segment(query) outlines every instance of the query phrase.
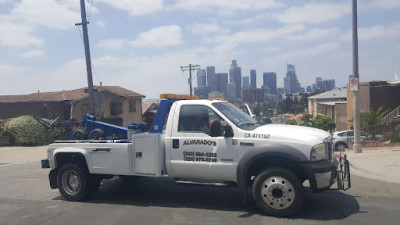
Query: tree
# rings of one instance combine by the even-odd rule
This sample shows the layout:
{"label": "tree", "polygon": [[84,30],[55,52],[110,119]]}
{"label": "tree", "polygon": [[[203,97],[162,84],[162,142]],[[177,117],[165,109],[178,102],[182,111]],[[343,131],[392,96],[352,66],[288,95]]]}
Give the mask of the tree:
{"label": "tree", "polygon": [[320,115],[318,115],[314,120],[314,125],[313,127],[321,129],[327,131],[332,131],[336,126],[334,120],[326,116]]}
{"label": "tree", "polygon": [[302,122],[303,121],[300,125],[301,126],[313,127],[314,126],[314,122],[312,120],[312,115],[307,113],[305,113],[301,118]]}
{"label": "tree", "polygon": [[373,139],[374,139],[376,134],[376,130],[374,125],[379,124],[382,120],[383,117],[389,113],[389,110],[384,110],[383,106],[376,110],[372,109],[372,110],[368,112],[364,112],[360,114],[360,119],[361,127],[363,127],[365,131],[371,134]]}

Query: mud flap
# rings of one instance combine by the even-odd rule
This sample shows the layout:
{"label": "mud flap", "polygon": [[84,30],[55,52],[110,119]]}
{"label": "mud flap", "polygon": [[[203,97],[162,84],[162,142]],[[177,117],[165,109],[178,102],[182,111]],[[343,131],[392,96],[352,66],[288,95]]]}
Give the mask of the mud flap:
{"label": "mud flap", "polygon": [[336,178],[338,189],[339,190],[347,190],[352,187],[351,186],[350,169],[350,164],[348,160],[347,161],[347,157],[345,154],[341,153],[339,158],[338,159],[339,162],[338,167],[336,171]]}

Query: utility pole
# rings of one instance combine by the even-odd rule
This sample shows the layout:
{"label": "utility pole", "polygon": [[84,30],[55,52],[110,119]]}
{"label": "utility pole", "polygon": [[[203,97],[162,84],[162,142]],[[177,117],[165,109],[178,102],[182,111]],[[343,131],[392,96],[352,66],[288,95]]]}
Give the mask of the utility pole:
{"label": "utility pole", "polygon": [[192,71],[197,70],[201,69],[200,68],[200,65],[194,65],[190,64],[187,66],[180,66],[181,70],[181,71],[185,71],[189,70],[189,80],[188,80],[190,87],[190,95],[193,96],[192,85]]}
{"label": "utility pole", "polygon": [[352,0],[352,42],[353,46],[352,50],[353,54],[353,75],[356,80],[355,79],[356,86],[353,91],[353,120],[354,136],[354,140],[353,149],[355,153],[361,153],[362,149],[360,143],[360,138],[361,134],[360,127],[360,114],[358,94],[359,77],[358,54],[358,39],[357,16],[357,0]]}
{"label": "utility pole", "polygon": [[82,25],[83,33],[83,37],[85,52],[86,63],[87,73],[88,86],[89,100],[89,114],[94,115],[96,114],[95,98],[93,88],[92,70],[91,63],[90,54],[89,43],[87,25],[88,23],[86,17],[85,0],[80,0],[80,4],[81,12],[82,23],[77,23],[74,25],[79,26],[77,25]]}

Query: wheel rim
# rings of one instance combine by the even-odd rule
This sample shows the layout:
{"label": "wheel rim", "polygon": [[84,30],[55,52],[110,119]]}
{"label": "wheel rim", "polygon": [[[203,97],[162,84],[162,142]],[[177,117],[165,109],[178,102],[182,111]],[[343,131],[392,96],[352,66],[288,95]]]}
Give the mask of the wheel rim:
{"label": "wheel rim", "polygon": [[65,191],[68,195],[76,195],[79,191],[81,187],[81,181],[79,176],[76,172],[72,170],[69,170],[65,172],[62,177],[62,184]]}
{"label": "wheel rim", "polygon": [[100,140],[101,139],[101,135],[97,132],[94,132],[92,135],[92,139],[96,140]]}
{"label": "wheel rim", "polygon": [[293,186],[290,181],[285,178],[281,177],[270,177],[264,181],[261,187],[261,195],[264,202],[266,204],[270,207],[276,209],[285,209],[291,206],[294,200],[296,195],[295,190]]}

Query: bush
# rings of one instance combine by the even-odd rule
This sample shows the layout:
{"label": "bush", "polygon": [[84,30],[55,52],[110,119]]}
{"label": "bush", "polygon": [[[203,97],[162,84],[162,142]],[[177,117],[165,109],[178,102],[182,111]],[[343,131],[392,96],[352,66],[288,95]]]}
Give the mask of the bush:
{"label": "bush", "polygon": [[293,119],[288,119],[288,121],[287,119],[285,123],[289,125],[298,125],[297,121]]}
{"label": "bush", "polygon": [[8,133],[4,131],[0,128],[0,146],[7,146],[12,144],[12,135],[11,135]]}
{"label": "bush", "polygon": [[36,121],[32,116],[25,115],[20,117],[14,118],[7,121],[4,125],[3,130],[12,136],[16,145],[28,145],[32,146],[43,145],[49,144],[53,142],[57,139],[63,139],[65,134],[65,128],[53,128],[48,130],[43,126]]}

